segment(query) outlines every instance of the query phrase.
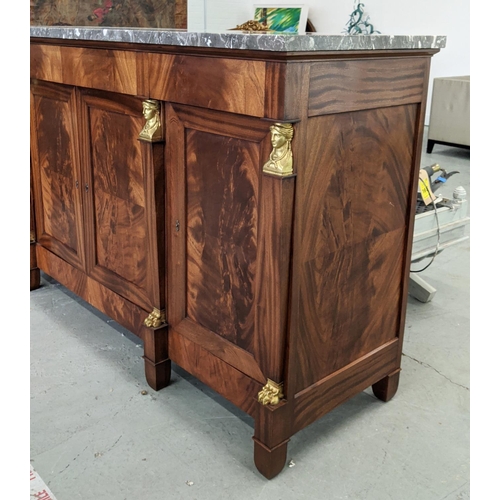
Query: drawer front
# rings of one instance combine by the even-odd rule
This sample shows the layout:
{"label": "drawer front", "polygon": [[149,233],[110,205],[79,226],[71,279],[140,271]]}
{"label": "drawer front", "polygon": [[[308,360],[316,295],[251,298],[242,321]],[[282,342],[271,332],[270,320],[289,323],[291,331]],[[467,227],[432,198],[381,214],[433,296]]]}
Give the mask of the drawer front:
{"label": "drawer front", "polygon": [[63,82],[62,73],[61,52],[60,47],[52,45],[31,44],[30,49],[30,78],[61,83]]}
{"label": "drawer front", "polygon": [[266,62],[238,59],[225,59],[212,57],[189,56],[165,54],[148,54],[148,65],[149,94],[151,98],[160,100],[247,115],[260,117],[264,116]]}
{"label": "drawer front", "polygon": [[137,84],[137,72],[136,53],[127,51],[66,47],[38,44],[31,44],[30,73],[31,78],[84,87],[133,95],[137,95],[138,91]]}

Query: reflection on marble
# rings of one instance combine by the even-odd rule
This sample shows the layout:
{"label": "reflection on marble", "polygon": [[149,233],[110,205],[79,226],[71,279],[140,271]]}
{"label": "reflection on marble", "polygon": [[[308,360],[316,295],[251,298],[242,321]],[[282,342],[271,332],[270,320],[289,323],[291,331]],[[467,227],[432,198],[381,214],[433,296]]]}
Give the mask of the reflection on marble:
{"label": "reflection on marble", "polygon": [[36,26],[30,26],[30,37],[136,43],[178,46],[222,48],[284,52],[295,51],[329,51],[407,49],[440,49],[446,46],[446,36],[436,35],[331,35],[316,33],[297,35],[278,33],[255,33],[231,31],[216,33],[207,33],[189,32],[185,30],[130,28],[73,27],[52,26],[48,27]]}

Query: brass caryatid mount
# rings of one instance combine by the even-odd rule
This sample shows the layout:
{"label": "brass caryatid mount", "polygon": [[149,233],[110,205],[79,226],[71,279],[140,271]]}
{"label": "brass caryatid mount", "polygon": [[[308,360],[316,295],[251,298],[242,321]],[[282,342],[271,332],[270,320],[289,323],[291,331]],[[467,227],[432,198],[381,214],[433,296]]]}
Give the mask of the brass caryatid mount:
{"label": "brass caryatid mount", "polygon": [[272,150],[268,160],[263,167],[263,172],[281,177],[286,176],[293,175],[293,156],[291,148],[291,143],[294,133],[294,129],[292,123],[276,123],[270,126]]}
{"label": "brass caryatid mount", "polygon": [[160,119],[160,102],[152,99],[148,99],[143,102],[143,113],[146,123],[141,131],[139,135],[139,139],[149,142],[157,142],[163,140],[163,131]]}
{"label": "brass caryatid mount", "polygon": [[258,394],[258,402],[264,405],[277,405],[284,396],[283,391],[283,383],[278,384],[270,379],[267,379],[267,383]]}
{"label": "brass caryatid mount", "polygon": [[157,328],[165,324],[166,322],[165,313],[160,311],[156,308],[153,309],[153,310],[144,321],[144,325],[150,328]]}

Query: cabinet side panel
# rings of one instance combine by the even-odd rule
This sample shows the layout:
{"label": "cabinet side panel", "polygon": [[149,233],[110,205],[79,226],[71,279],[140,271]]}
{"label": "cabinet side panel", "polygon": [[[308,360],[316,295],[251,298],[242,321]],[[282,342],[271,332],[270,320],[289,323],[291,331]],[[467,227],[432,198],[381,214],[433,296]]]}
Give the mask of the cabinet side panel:
{"label": "cabinet side panel", "polygon": [[189,285],[187,300],[187,314],[197,323],[251,352],[254,328],[254,286],[256,270],[258,188],[259,143],[188,129],[186,138],[187,196],[187,222],[188,226],[187,249],[187,277]]}
{"label": "cabinet side panel", "polygon": [[416,123],[417,104],[319,117],[309,120],[307,138],[311,147],[302,185],[307,204],[298,208],[302,215],[305,231],[302,240],[300,274],[300,320],[297,350],[300,361],[296,378],[298,391],[305,388],[398,336],[408,228],[408,213],[412,178],[413,148]]}

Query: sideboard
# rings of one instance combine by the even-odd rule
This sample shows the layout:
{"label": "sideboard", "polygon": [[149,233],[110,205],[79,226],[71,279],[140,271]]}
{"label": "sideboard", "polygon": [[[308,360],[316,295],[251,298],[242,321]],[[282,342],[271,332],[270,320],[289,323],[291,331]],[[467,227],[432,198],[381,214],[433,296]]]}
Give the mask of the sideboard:
{"label": "sideboard", "polygon": [[255,418],[254,455],[256,468],[269,480],[283,470],[289,438],[351,397],[371,386],[376,397],[386,402],[396,394],[400,371],[420,155],[431,57],[445,46],[445,36],[384,36],[291,35],[236,32],[213,34],[168,30],[108,28],[32,27],[30,56],[31,90],[31,290],[40,286],[40,269],[143,340],[145,376],[150,386],[158,391],[169,384],[172,361]]}

